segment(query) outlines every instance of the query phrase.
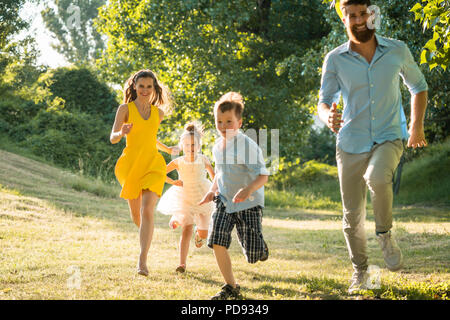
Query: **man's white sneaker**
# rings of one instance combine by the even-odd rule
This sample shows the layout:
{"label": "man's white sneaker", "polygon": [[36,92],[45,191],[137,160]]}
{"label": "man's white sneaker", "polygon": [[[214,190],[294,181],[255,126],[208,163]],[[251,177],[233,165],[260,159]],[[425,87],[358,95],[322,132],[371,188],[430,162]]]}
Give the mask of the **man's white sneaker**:
{"label": "man's white sneaker", "polygon": [[402,268],[403,264],[403,258],[402,253],[390,231],[377,235],[377,239],[383,252],[383,256],[387,267],[390,271],[396,271]]}
{"label": "man's white sneaker", "polygon": [[352,280],[352,282],[348,290],[348,294],[352,294],[360,290],[368,290],[368,286],[367,284],[369,277],[369,275],[367,271],[355,271],[352,276],[351,282]]}

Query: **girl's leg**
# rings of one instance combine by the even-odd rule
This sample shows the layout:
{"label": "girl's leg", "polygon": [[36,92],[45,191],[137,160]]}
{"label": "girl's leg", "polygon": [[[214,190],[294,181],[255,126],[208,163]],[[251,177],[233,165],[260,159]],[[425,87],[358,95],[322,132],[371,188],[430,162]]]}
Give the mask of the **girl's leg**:
{"label": "girl's leg", "polygon": [[197,232],[200,238],[205,239],[207,238],[208,234],[208,230],[205,230],[197,229]]}
{"label": "girl's leg", "polygon": [[139,260],[139,270],[144,273],[148,273],[147,264],[147,257],[149,249],[151,244],[154,228],[154,212],[158,197],[154,192],[147,190],[142,190],[142,205],[141,214],[140,218],[141,222],[139,230],[141,250]]}
{"label": "girl's leg", "polygon": [[185,226],[182,230],[182,234],[180,240],[180,265],[186,265],[186,262],[189,249],[190,241],[192,237],[193,231],[193,224]]}
{"label": "girl's leg", "polygon": [[141,206],[142,196],[142,192],[137,199],[129,199],[128,202],[131,217],[133,221],[139,229],[140,225]]}

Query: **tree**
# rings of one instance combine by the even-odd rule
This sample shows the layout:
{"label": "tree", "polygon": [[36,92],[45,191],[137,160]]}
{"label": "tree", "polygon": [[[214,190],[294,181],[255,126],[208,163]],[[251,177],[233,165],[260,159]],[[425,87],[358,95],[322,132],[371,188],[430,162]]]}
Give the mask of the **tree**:
{"label": "tree", "polygon": [[10,37],[27,26],[28,24],[23,20],[19,16],[19,11],[22,7],[26,0],[3,0],[0,9],[0,50],[2,50],[7,44]]}
{"label": "tree", "polygon": [[95,59],[99,58],[100,54],[104,48],[104,42],[100,35],[93,26],[93,22],[98,13],[98,8],[104,4],[107,0],[55,0],[56,9],[47,6],[41,13],[43,19],[47,29],[55,36],[59,43],[53,46],[57,51],[65,56],[69,62],[79,65],[94,64]]}
{"label": "tree", "polygon": [[433,36],[424,46],[421,55],[421,63],[428,63],[430,70],[440,65],[445,71],[450,63],[450,1],[438,0],[429,0],[422,4],[418,2],[412,7],[410,11],[415,13],[415,21],[420,20],[424,31],[429,29],[433,30]]}
{"label": "tree", "polygon": [[212,107],[220,95],[230,90],[241,92],[245,99],[244,128],[280,129],[280,147],[282,155],[294,158],[301,154],[301,145],[305,143],[307,130],[312,121],[309,112],[308,97],[313,94],[319,78],[317,70],[309,71],[309,61],[317,58],[309,54],[329,30],[321,18],[324,10],[318,1],[288,1],[248,0],[218,1],[202,0],[176,1],[171,0],[147,1],[128,0],[122,1],[114,0],[101,8],[97,25],[99,31],[108,37],[108,47],[98,67],[108,73],[108,78],[117,83],[122,83],[133,71],[144,67],[153,69],[172,90],[178,105],[174,116],[167,120],[172,127],[180,128],[188,118],[200,118],[208,128],[213,128]]}

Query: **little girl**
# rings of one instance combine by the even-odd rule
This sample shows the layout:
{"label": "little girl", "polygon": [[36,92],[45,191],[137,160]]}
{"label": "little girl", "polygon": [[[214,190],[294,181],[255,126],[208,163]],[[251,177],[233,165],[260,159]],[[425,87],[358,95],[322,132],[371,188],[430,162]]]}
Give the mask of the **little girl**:
{"label": "little girl", "polygon": [[202,246],[208,234],[208,228],[211,214],[214,208],[212,203],[205,207],[197,205],[205,193],[209,190],[211,183],[206,177],[206,170],[209,174],[210,178],[214,180],[214,171],[207,157],[198,153],[201,147],[201,138],[203,130],[200,124],[195,122],[191,122],[186,125],[180,139],[180,147],[183,150],[184,156],[176,158],[167,165],[167,173],[177,169],[179,180],[174,180],[166,176],[166,182],[173,185],[162,196],[156,209],[166,215],[172,215],[169,225],[173,230],[179,226],[183,227],[180,242],[180,263],[176,271],[182,273],[186,271],[186,261],[190,242],[193,232],[193,224],[197,225],[195,233],[195,244],[198,249]]}

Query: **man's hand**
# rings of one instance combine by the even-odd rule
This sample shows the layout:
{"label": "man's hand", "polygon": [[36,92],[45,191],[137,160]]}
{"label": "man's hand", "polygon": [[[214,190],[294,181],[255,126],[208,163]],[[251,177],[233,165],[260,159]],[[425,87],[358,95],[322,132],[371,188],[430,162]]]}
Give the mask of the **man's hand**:
{"label": "man's hand", "polygon": [[409,132],[410,136],[408,140],[407,147],[417,148],[418,147],[426,147],[427,145],[427,141],[426,143],[423,125],[419,125],[417,126],[411,126],[409,130]]}
{"label": "man's hand", "polygon": [[342,115],[338,109],[337,111],[337,104],[333,103],[328,115],[327,123],[326,123],[329,128],[335,133],[338,133],[342,125],[343,121],[342,119],[341,121]]}

